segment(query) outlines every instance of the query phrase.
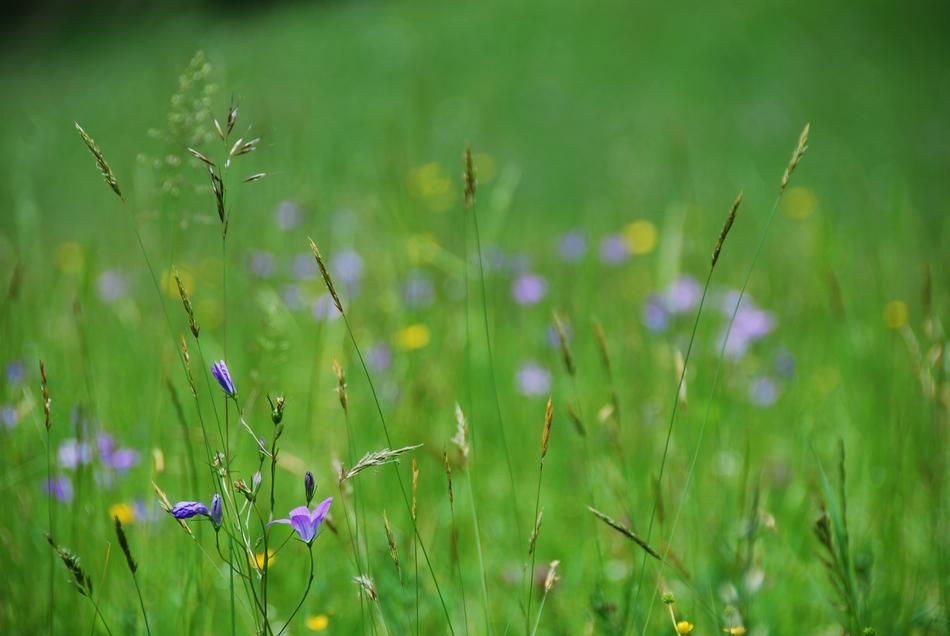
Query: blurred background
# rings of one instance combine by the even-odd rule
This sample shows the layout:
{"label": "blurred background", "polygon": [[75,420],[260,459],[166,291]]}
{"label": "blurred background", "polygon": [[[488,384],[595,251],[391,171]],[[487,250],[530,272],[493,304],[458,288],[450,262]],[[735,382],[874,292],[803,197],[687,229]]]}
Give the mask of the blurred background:
{"label": "blurred background", "polygon": [[[479,305],[466,302],[465,272],[478,272],[462,208],[461,153],[470,143],[480,178],[477,205],[488,274],[487,293],[499,390],[513,456],[533,458],[515,469],[523,526],[529,526],[543,396],[552,390],[558,410],[542,558],[565,558],[565,593],[544,610],[557,617],[541,633],[616,632],[638,558],[610,535],[606,588],[568,558],[579,527],[594,533],[583,502],[571,496],[585,464],[563,404],[584,402],[591,424],[607,399],[590,320],[602,321],[616,356],[629,465],[614,466],[610,435],[592,440],[599,504],[645,531],[675,383],[676,351],[686,350],[695,302],[692,284],[705,278],[712,244],[739,189],[746,198],[717,270],[713,301],[741,286],[800,130],[811,122],[809,150],[780,204],[748,291],[765,326],[730,358],[721,399],[710,394],[723,317],[701,324],[680,436],[674,436],[668,505],[684,502],[679,556],[695,577],[680,596],[704,598],[687,607],[712,634],[723,605],[739,604],[757,633],[834,633],[835,607],[811,538],[819,461],[836,462],[838,438],[849,448],[854,540],[877,559],[868,612],[883,633],[946,633],[946,395],[921,389],[924,366],[943,369],[939,316],[946,316],[950,251],[946,183],[950,168],[950,5],[944,2],[733,2],[710,6],[601,0],[455,3],[422,1],[220,2],[103,2],[15,2],[4,20],[0,60],[0,274],[4,287],[0,361],[27,369],[3,383],[0,403],[11,407],[1,432],[8,475],[0,491],[16,502],[0,514],[0,541],[13,564],[0,591],[0,624],[16,632],[40,629],[46,618],[27,580],[33,558],[47,557],[41,531],[23,522],[45,512],[43,442],[37,426],[35,359],[43,356],[53,373],[61,442],[91,421],[140,453],[127,478],[92,498],[63,503],[75,549],[98,550],[116,502],[152,501],[149,478],[187,499],[183,442],[165,384],[183,382],[132,228],[140,229],[176,329],[184,329],[171,272],[175,264],[192,294],[211,358],[223,355],[265,419],[265,391],[283,391],[306,423],[287,432],[287,483],[317,463],[328,489],[332,483],[330,455],[346,452],[329,360],[338,356],[351,371],[362,450],[381,446],[369,394],[325,295],[305,239],[314,236],[343,283],[401,443],[426,442],[425,465],[442,522],[441,451],[453,431],[452,404],[459,399],[487,440],[479,499],[487,537],[508,537],[510,492],[497,435],[483,331],[470,327],[477,350],[469,373],[464,324],[481,325]],[[223,120],[230,103],[239,105],[239,134],[262,141],[234,170],[267,177],[234,187],[226,255],[206,172],[185,148],[221,154],[211,119]],[[766,583],[742,588],[743,570],[724,565],[750,498],[755,474],[783,538],[756,560]],[[222,597],[209,616],[186,625],[199,633],[226,610],[224,593],[195,574],[195,586],[170,593],[157,623],[166,630],[184,628],[175,613],[196,589]],[[323,579],[310,617],[326,615],[342,634],[356,629],[352,598]],[[576,389],[563,374],[550,331],[552,310],[566,317],[580,368]],[[105,188],[73,126],[76,120],[97,140],[123,188],[125,207]],[[680,498],[703,412],[711,402],[714,426],[699,461],[698,495]],[[489,556],[493,585],[507,585],[520,566],[513,550]],[[185,553],[184,539],[163,519],[141,535]],[[346,558],[327,559],[326,569],[350,586]],[[109,615],[133,631],[135,605]],[[735,580],[742,601],[723,601],[722,585]],[[374,496],[380,512],[394,484],[383,482]],[[442,629],[434,606],[423,615],[433,633]],[[168,458],[165,477],[152,461],[156,447]],[[391,629],[409,629],[390,608]],[[447,554],[447,538],[434,536],[435,549]],[[92,534],[77,530],[88,516]]]}

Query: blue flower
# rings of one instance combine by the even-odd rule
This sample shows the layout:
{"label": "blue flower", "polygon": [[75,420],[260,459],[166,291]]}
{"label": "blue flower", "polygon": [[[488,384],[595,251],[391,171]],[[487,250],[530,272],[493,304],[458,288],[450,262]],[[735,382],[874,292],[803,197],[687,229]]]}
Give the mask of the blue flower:
{"label": "blue flower", "polygon": [[228,396],[235,397],[237,392],[234,384],[229,373],[228,369],[224,360],[220,360],[212,365],[211,372],[219,384]]}
{"label": "blue flower", "polygon": [[172,508],[171,513],[175,518],[180,520],[194,517],[200,515],[209,516],[209,510],[207,506],[201,502],[187,501],[183,501],[175,504]]}
{"label": "blue flower", "polygon": [[291,525],[303,542],[311,544],[331,505],[333,498],[329,497],[317,505],[312,512],[305,506],[298,507],[290,511],[288,519],[278,519],[271,521],[268,525],[276,523]]}
{"label": "blue flower", "polygon": [[210,514],[210,518],[215,529],[219,529],[222,523],[222,509],[223,503],[220,494],[215,493],[212,498]]}

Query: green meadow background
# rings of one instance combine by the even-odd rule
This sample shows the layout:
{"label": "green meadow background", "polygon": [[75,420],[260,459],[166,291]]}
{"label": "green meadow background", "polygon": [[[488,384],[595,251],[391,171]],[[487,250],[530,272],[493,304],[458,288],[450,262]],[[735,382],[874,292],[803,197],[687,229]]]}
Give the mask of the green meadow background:
{"label": "green meadow background", "polygon": [[[270,441],[274,431],[265,394],[287,397],[274,516],[303,504],[302,473],[315,472],[318,498],[338,497],[314,547],[314,587],[287,633],[448,633],[449,627],[421,552],[416,567],[412,525],[391,467],[369,469],[355,477],[366,556],[380,603],[362,605],[333,461],[353,465],[332,359],[345,369],[354,454],[387,447],[369,385],[341,320],[317,320],[310,306],[325,292],[306,243],[312,236],[328,259],[353,249],[363,262],[359,288],[344,291],[344,304],[360,349],[392,358],[369,366],[395,446],[419,444],[418,524],[456,634],[523,633],[541,434],[548,391],[555,411],[539,498],[544,515],[535,550],[539,581],[555,559],[561,580],[546,598],[537,632],[555,634],[677,633],[669,611],[704,635],[742,626],[748,634],[947,634],[947,440],[950,397],[945,331],[950,273],[947,180],[950,169],[950,17],[944,3],[735,2],[713,5],[550,1],[457,3],[397,0],[108,10],[101,6],[8,28],[0,69],[0,322],[1,404],[0,632],[24,635],[48,631],[50,563],[46,455],[38,360],[46,362],[51,397],[53,473],[71,479],[72,501],[53,501],[53,536],[80,556],[112,634],[145,633],[138,600],[116,541],[111,516],[124,517],[152,633],[231,633],[229,580],[208,522],[192,522],[195,541],[158,507],[152,481],[175,500],[211,500],[198,415],[175,352],[189,327],[169,272],[181,270],[201,328],[202,358],[189,342],[204,417],[224,402],[205,365],[226,357],[249,425]],[[745,198],[717,265],[699,324],[667,450],[667,431],[697,306],[655,331],[643,323],[651,297],[684,275],[704,282],[713,245],[738,190]],[[261,138],[258,149],[232,163],[226,251],[205,169],[184,150],[189,143],[217,159],[223,151],[216,137],[184,134],[225,118],[229,103],[239,104],[237,134]],[[726,357],[717,383],[723,292],[741,287],[764,236],[746,294],[774,318],[774,327],[739,358]],[[838,503],[841,467],[857,609],[843,609],[813,527],[830,497]],[[307,548],[291,540],[270,563],[269,612],[277,633],[307,586]],[[58,560],[52,564],[55,633],[106,633]],[[136,465],[120,474],[102,467],[93,437],[99,431],[139,454]],[[94,136],[119,181],[125,205],[103,183],[73,121]],[[249,483],[259,461],[252,440],[232,422],[235,474]],[[668,557],[662,565],[587,512],[590,505],[616,518]],[[769,223],[782,174],[804,124],[812,124],[808,149]],[[537,304],[516,303],[511,284],[525,271],[544,277],[547,291]],[[555,311],[568,327],[577,380],[566,372],[549,333]],[[471,144],[480,181],[473,211],[463,211],[462,153]],[[468,417],[474,448],[467,465],[454,445],[456,401]],[[550,390],[527,396],[517,374],[530,362],[550,373]],[[91,443],[91,463],[62,467],[57,451],[71,438]],[[569,231],[586,236],[586,253],[575,263],[559,257],[559,240]],[[487,348],[473,214],[479,225],[492,358]],[[603,262],[600,241],[615,234],[630,251],[619,263]],[[432,304],[407,301],[404,285],[421,277],[431,283]],[[234,632],[253,633],[258,625],[239,591]],[[603,325],[613,380],[602,364],[593,322]],[[402,571],[390,561],[383,512],[392,524]],[[453,463],[454,522],[443,465],[444,449]],[[135,237],[137,228],[159,280],[154,286]],[[762,377],[776,390],[765,405],[753,388]],[[254,273],[256,256],[274,264],[266,278]],[[300,223],[282,229],[279,214],[297,211]],[[544,589],[533,589],[531,627]],[[577,432],[568,408],[579,414],[587,435]],[[409,483],[410,458],[397,468]]]}

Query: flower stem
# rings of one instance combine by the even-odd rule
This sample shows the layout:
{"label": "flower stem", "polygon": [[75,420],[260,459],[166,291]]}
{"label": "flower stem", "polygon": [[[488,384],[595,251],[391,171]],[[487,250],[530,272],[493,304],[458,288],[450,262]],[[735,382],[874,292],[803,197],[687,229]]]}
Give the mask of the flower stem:
{"label": "flower stem", "polygon": [[301,599],[282,628],[276,635],[279,636],[286,630],[304,603],[310,591],[314,577],[314,561],[313,557],[312,544],[308,544],[308,549],[310,560],[310,568],[307,586]]}

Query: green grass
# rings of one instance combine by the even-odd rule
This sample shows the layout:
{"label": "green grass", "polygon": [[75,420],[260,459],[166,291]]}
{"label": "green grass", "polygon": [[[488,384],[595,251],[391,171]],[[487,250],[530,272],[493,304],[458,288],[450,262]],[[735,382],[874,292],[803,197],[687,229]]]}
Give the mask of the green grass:
{"label": "green grass", "polygon": [[[7,562],[0,583],[0,629],[13,634],[48,630],[46,447],[37,359],[50,375],[52,455],[85,418],[141,453],[140,463],[105,489],[91,466],[69,472],[76,494],[72,504],[54,503],[54,538],[80,558],[112,633],[144,633],[145,626],[108,509],[117,503],[155,502],[152,479],[174,500],[210,500],[213,489],[195,403],[176,357],[178,337],[189,329],[176,294],[162,294],[171,333],[135,239],[137,228],[159,277],[175,265],[190,276],[204,360],[188,336],[202,413],[214,451],[221,448],[213,405],[224,419],[221,395],[204,366],[226,355],[249,425],[272,440],[267,394],[287,396],[274,515],[302,504],[304,469],[317,475],[317,499],[338,496],[316,544],[313,588],[288,633],[306,633],[305,618],[327,614],[331,633],[444,633],[447,622],[392,468],[358,474],[346,524],[333,466],[387,446],[374,397],[342,321],[321,322],[281,300],[295,257],[309,258],[309,235],[329,259],[352,248],[365,260],[360,293],[345,306],[363,355],[376,343],[393,346],[392,367],[372,374],[393,447],[420,443],[417,524],[456,633],[519,633],[534,622],[543,591],[533,590],[532,617],[522,614],[545,397],[519,394],[514,374],[530,358],[551,370],[554,422],[539,500],[544,512],[536,553],[539,566],[559,558],[561,581],[545,599],[537,633],[675,633],[660,595],[673,593],[676,616],[695,624],[695,634],[721,633],[735,607],[750,634],[828,633],[874,627],[879,635],[947,633],[946,379],[933,400],[922,390],[911,338],[929,360],[946,349],[940,324],[947,317],[950,234],[946,220],[950,93],[943,7],[742,2],[710,11],[615,2],[450,4],[400,1],[290,4],[272,10],[82,18],[12,40],[0,70],[0,209],[0,363],[22,360],[28,373],[20,385],[0,377],[0,403],[17,405],[19,423],[0,430],[0,539]],[[231,585],[208,522],[193,523],[197,543],[162,514],[125,523],[152,634],[249,632],[261,625],[240,582]],[[164,127],[178,77],[199,48],[211,63],[211,112],[222,119],[232,97],[240,106],[237,130],[262,137],[260,149],[234,163],[226,254],[205,171],[185,161],[181,196],[162,194],[159,176],[143,158],[185,153],[147,133]],[[640,320],[647,297],[684,273],[702,281],[729,205],[741,188],[746,196],[716,268],[687,369],[687,400],[676,412],[661,484],[656,487],[677,383],[675,351],[686,351],[696,308],[656,334]],[[778,322],[742,359],[719,362],[720,291],[740,288],[764,237],[746,292]],[[305,547],[290,541],[269,567],[268,614],[277,633],[305,590],[310,564]],[[55,632],[95,634],[94,606],[75,592],[59,559],[54,564]],[[658,229],[657,246],[614,267],[598,260],[598,240],[639,218]],[[524,258],[549,284],[539,304],[522,308],[511,299],[512,273],[490,267],[492,249]],[[820,557],[827,553],[812,528],[825,506],[859,616],[846,616]],[[774,406],[750,404],[748,386],[786,350],[796,363]],[[646,538],[658,490],[663,504],[648,540],[669,562],[642,567],[643,551],[587,512],[591,504]],[[807,121],[812,125],[810,146],[770,227],[769,213],[798,133]],[[125,207],[101,180],[72,123],[78,120],[99,143],[125,194]],[[236,424],[230,408],[234,477],[249,482],[259,463],[254,444]],[[546,335],[554,311],[570,326],[576,385]],[[434,282],[435,303],[422,309],[403,302],[401,285],[417,269]],[[469,143],[475,152],[480,182],[474,209],[463,212],[461,155]],[[620,421],[597,418],[612,395],[591,325],[604,324]],[[558,239],[571,228],[586,232],[589,252],[581,263],[558,260]],[[474,452],[465,466],[453,445],[456,401],[468,416]],[[485,294],[494,365],[488,363],[478,262],[473,213],[486,255]],[[128,294],[108,304],[96,292],[104,270],[127,276]],[[279,231],[273,210],[289,199],[304,212],[299,228]],[[274,254],[275,276],[259,281],[246,267],[255,250]],[[403,351],[399,334],[414,323],[428,328],[426,346]],[[352,578],[362,572],[375,580],[379,605],[362,602]],[[349,423],[335,394],[334,357],[346,369]],[[894,299],[908,308],[907,326],[892,330],[882,316]],[[425,165],[444,195],[422,196],[413,181]],[[401,581],[391,563],[382,512],[392,525],[401,561]],[[454,521],[442,466],[443,449],[453,457]],[[356,567],[349,532],[356,510],[364,540]],[[453,523],[457,532],[466,623],[450,539]],[[515,483],[511,485],[495,403],[496,389]],[[569,402],[581,415],[588,436],[580,438],[567,414]],[[308,299],[325,291],[317,276],[300,284]],[[839,440],[844,443],[846,483],[839,492]],[[236,178],[262,171],[269,176],[246,186]],[[406,458],[397,466],[408,492],[411,476]],[[218,159],[220,143],[199,148]],[[181,423],[167,384],[181,401]]]}

